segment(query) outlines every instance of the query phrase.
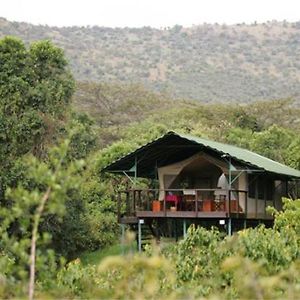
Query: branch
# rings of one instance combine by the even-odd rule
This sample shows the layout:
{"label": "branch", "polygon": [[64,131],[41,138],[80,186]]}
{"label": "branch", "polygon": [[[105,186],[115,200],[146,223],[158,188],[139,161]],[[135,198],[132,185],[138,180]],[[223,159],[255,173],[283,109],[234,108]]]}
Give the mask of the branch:
{"label": "branch", "polygon": [[30,274],[28,292],[28,296],[29,300],[33,300],[34,293],[35,277],[35,272],[36,252],[36,244],[38,232],[38,228],[41,216],[44,210],[45,206],[46,203],[49,198],[51,191],[51,187],[48,187],[44,195],[43,196],[34,216],[34,221],[32,231],[31,245],[30,254]]}

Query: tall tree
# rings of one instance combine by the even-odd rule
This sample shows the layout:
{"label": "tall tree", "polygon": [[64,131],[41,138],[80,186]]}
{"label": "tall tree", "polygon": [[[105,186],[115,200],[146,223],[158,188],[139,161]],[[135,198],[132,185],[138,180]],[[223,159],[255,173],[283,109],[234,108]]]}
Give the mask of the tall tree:
{"label": "tall tree", "polygon": [[58,127],[59,122],[63,122],[65,113],[68,108],[74,89],[74,81],[67,67],[67,63],[62,50],[58,48],[48,41],[42,41],[34,43],[27,48],[22,41],[12,37],[6,37],[0,41],[0,150],[1,168],[0,173],[2,196],[6,186],[13,184],[16,179],[17,170],[16,172],[17,160],[24,154],[31,153],[41,158],[45,153],[45,146],[53,141]]}

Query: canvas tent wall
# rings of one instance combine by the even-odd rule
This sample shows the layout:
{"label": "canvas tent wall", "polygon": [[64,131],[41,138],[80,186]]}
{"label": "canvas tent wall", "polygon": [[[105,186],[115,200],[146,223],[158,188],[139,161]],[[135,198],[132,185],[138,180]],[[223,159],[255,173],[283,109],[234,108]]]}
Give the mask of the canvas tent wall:
{"label": "canvas tent wall", "polygon": [[170,189],[195,188],[210,188],[212,187],[205,185],[201,179],[199,181],[195,182],[193,186],[186,186],[183,181],[184,176],[192,178],[208,176],[212,179],[212,183],[213,187],[217,188],[217,183],[219,178],[222,173],[227,173],[228,166],[223,162],[211,157],[204,153],[198,153],[192,156],[187,159],[162,167],[158,168],[158,174],[160,190],[160,200],[162,200],[164,196],[164,190]]}

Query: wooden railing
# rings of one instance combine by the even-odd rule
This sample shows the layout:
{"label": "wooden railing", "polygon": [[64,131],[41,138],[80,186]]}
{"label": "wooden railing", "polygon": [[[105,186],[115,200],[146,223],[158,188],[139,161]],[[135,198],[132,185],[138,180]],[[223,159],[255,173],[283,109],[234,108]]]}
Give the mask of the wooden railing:
{"label": "wooden railing", "polygon": [[118,214],[119,218],[123,216],[132,217],[136,216],[136,212],[153,212],[154,217],[156,213],[162,213],[166,216],[168,211],[178,212],[176,214],[180,216],[180,212],[195,211],[197,217],[199,213],[203,212],[207,213],[217,211],[222,212],[226,212],[228,216],[233,214],[238,215],[247,214],[248,199],[247,195],[247,191],[242,190],[208,189],[168,189],[164,190],[156,189],[130,189],[132,190],[120,191],[118,194]]}

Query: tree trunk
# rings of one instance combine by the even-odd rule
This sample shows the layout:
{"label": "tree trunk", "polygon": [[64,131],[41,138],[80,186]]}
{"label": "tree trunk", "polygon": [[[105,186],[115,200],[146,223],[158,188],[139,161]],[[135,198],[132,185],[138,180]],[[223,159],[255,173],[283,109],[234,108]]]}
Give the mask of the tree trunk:
{"label": "tree trunk", "polygon": [[33,225],[31,242],[30,257],[29,264],[30,262],[30,274],[28,292],[28,296],[29,300],[33,300],[35,284],[35,271],[36,251],[36,244],[38,232],[38,228],[41,216],[44,210],[45,205],[47,201],[49,198],[51,192],[51,188],[49,186],[46,192],[42,198],[34,216],[34,221]]}

